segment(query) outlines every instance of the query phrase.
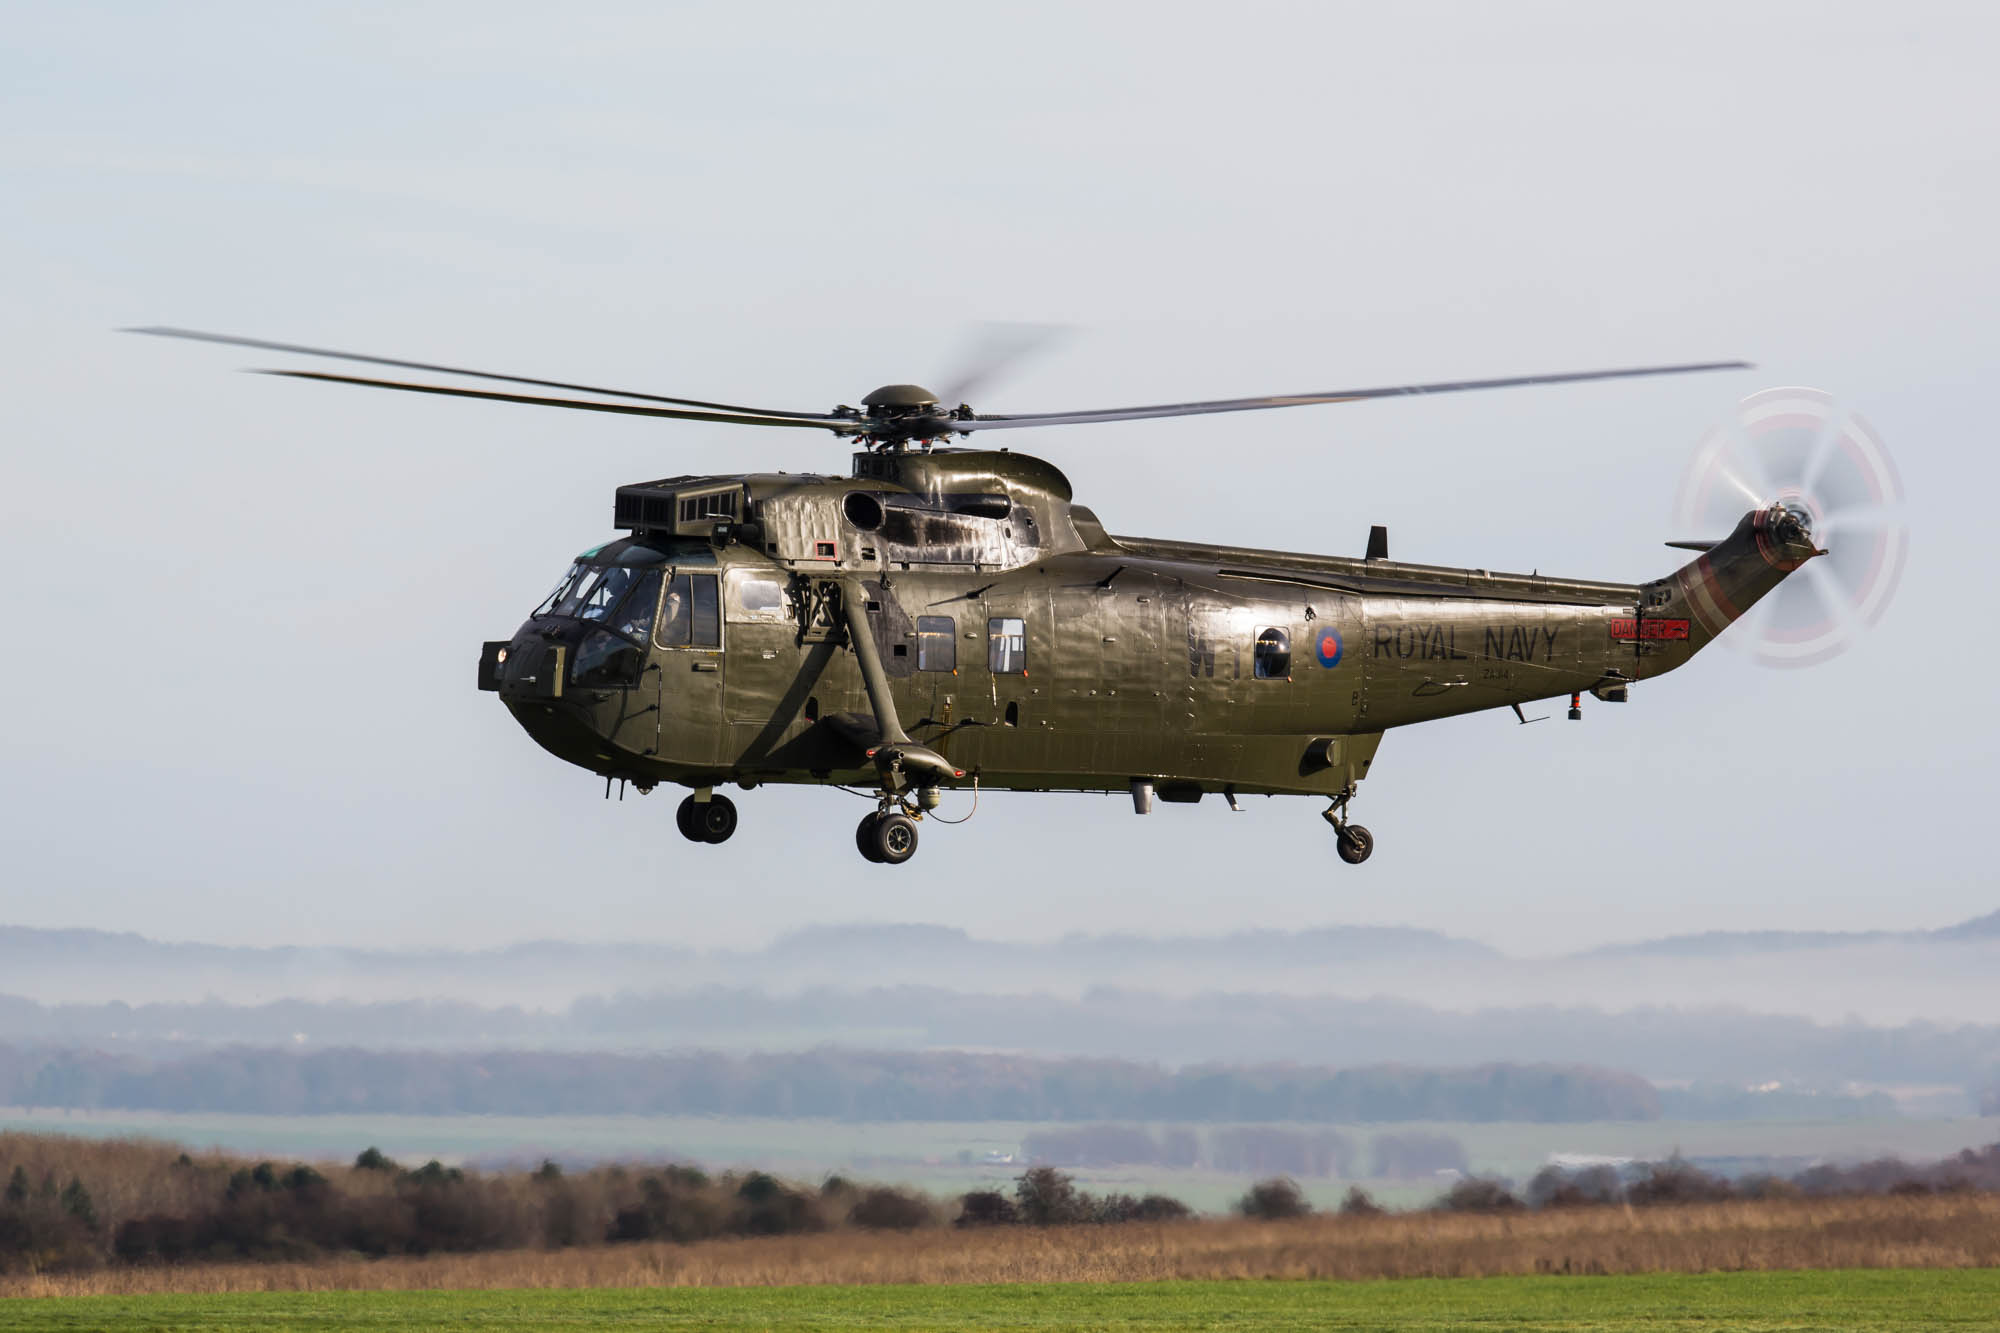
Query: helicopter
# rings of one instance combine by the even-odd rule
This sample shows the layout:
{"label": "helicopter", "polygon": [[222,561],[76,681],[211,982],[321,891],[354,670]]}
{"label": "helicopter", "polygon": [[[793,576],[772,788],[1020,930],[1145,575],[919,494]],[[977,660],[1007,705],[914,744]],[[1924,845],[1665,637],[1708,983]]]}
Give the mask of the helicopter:
{"label": "helicopter", "polygon": [[1608,582],[1408,563],[1390,558],[1386,529],[1373,527],[1358,558],[1111,535],[1055,465],[1027,454],[960,443],[996,431],[1240,412],[1374,399],[1749,368],[1734,360],[1026,415],[983,414],[912,384],[890,384],[828,412],[776,411],[160,326],[134,332],[512,384],[511,391],[288,368],[261,372],[315,381],[564,409],[829,433],[855,447],[847,475],[748,473],[671,476],[617,487],[611,526],[624,535],[580,553],[512,636],[483,644],[476,679],[549,754],[644,795],[665,783],[691,789],[676,809],[677,830],[693,844],[723,844],[737,831],[737,806],[720,789],[777,783],[835,785],[873,798],[854,840],[868,862],[906,864],[948,790],[983,790],[1130,793],[1134,809],[1256,794],[1321,797],[1343,862],[1367,862],[1376,840],[1349,810],[1388,730],[1477,711],[1512,709],[1550,698],[1625,703],[1633,686],[1682,666],[1823,550],[1815,533],[1823,506],[1796,484],[1757,496],[1721,538],[1673,542],[1694,559],[1645,583]]}

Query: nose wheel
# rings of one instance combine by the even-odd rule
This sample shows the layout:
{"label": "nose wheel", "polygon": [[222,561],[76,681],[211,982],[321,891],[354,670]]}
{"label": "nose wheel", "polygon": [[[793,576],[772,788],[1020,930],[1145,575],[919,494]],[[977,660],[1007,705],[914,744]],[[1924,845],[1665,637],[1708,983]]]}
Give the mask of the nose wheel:
{"label": "nose wheel", "polygon": [[713,795],[705,802],[699,801],[691,794],[681,802],[676,811],[676,823],[681,834],[691,842],[718,844],[728,840],[736,830],[738,818],[735,805],[725,796]]}
{"label": "nose wheel", "polygon": [[893,811],[869,813],[862,820],[856,830],[857,847],[863,857],[872,863],[898,865],[908,861],[915,853],[918,843],[918,831],[915,821],[906,814]]}
{"label": "nose wheel", "polygon": [[1347,819],[1346,810],[1355,793],[1351,786],[1335,796],[1333,803],[1322,815],[1336,832],[1336,852],[1345,863],[1357,865],[1367,860],[1373,851],[1373,837],[1368,829]]}

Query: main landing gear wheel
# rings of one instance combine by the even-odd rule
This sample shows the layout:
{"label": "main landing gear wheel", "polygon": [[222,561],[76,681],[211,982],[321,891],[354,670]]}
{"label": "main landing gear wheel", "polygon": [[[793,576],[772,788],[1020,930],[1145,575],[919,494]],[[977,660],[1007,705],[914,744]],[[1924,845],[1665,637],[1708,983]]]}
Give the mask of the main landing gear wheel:
{"label": "main landing gear wheel", "polygon": [[1337,835],[1337,850],[1340,857],[1349,864],[1361,864],[1372,854],[1373,845],[1372,834],[1363,826],[1350,823],[1340,828]]}
{"label": "main landing gear wheel", "polygon": [[726,796],[714,795],[705,803],[698,802],[691,794],[681,802],[676,811],[676,824],[682,835],[691,841],[713,844],[726,842],[736,830],[738,818],[735,806]]}
{"label": "main landing gear wheel", "polygon": [[875,847],[875,827],[882,817],[874,812],[864,816],[857,827],[856,834],[857,849],[864,858],[872,863],[880,863],[881,858]]}
{"label": "main landing gear wheel", "polygon": [[908,861],[915,853],[918,843],[918,830],[914,820],[902,813],[884,813],[867,816],[857,829],[857,845],[863,856],[871,862],[898,865]]}

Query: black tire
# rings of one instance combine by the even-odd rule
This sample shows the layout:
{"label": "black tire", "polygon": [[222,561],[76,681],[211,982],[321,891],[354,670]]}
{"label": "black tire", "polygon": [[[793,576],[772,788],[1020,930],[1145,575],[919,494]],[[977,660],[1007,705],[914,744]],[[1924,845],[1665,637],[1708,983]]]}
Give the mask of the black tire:
{"label": "black tire", "polygon": [[677,828],[684,838],[693,842],[701,842],[706,841],[698,822],[697,806],[694,797],[690,794],[677,806],[675,816]]}
{"label": "black tire", "polygon": [[736,830],[738,819],[737,811],[732,801],[722,795],[714,795],[705,806],[697,805],[701,840],[711,844],[719,844],[728,840]]}
{"label": "black tire", "polygon": [[856,845],[861,855],[871,863],[879,863],[881,859],[875,847],[875,828],[880,816],[871,812],[863,817],[856,829]]}
{"label": "black tire", "polygon": [[908,861],[917,850],[918,832],[915,822],[906,815],[891,814],[877,820],[871,835],[876,859],[885,864],[898,865]]}
{"label": "black tire", "polygon": [[1349,824],[1338,834],[1337,847],[1339,856],[1349,864],[1359,864],[1367,860],[1372,853],[1373,845],[1372,834],[1364,827],[1357,824]]}

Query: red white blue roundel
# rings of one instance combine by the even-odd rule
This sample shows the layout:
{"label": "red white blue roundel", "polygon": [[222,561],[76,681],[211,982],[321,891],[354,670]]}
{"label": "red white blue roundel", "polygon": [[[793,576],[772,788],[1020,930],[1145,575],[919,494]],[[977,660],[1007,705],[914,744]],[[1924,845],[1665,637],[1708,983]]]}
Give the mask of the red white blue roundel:
{"label": "red white blue roundel", "polygon": [[1342,657],[1343,647],[1342,638],[1338,631],[1330,626],[1319,629],[1315,639],[1315,652],[1319,663],[1322,667],[1331,668],[1337,666]]}

